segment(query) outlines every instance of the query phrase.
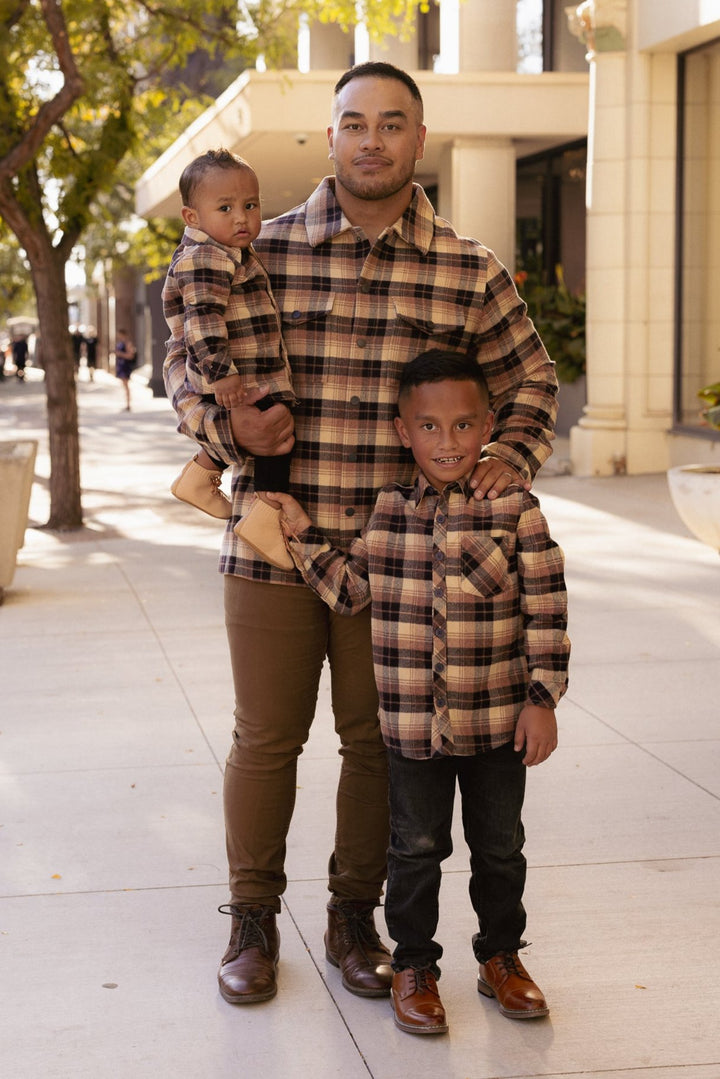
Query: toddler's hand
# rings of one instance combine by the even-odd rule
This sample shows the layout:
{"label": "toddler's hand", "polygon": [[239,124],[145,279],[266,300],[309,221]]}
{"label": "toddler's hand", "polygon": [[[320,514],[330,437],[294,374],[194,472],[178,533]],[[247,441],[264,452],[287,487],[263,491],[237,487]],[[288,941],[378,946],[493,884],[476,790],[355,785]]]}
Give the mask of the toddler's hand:
{"label": "toddler's hand", "polygon": [[298,535],[312,526],[312,521],[295,498],[286,493],[265,492],[266,496],[281,509],[281,523],[286,536]]}
{"label": "toddler's hand", "polygon": [[245,396],[242,379],[239,375],[232,375],[219,379],[213,384],[213,390],[216,402],[223,407],[229,409],[240,405],[244,402]]}

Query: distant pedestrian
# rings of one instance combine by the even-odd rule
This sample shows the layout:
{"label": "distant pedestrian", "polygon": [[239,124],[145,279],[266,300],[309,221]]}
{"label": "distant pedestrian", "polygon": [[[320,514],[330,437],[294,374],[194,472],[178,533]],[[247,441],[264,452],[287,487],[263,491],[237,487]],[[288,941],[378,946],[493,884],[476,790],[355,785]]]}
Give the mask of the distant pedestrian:
{"label": "distant pedestrian", "polygon": [[90,326],[86,328],[84,337],[86,353],[86,363],[90,381],[94,381],[94,376],[97,360],[97,347],[98,341],[96,327]]}
{"label": "distant pedestrian", "polygon": [[116,376],[123,384],[126,402],[125,411],[130,411],[131,407],[129,382],[131,375],[137,364],[137,351],[133,342],[129,339],[127,331],[119,328],[117,332],[118,337],[115,349],[115,370]]}
{"label": "distant pedestrian", "polygon": [[25,369],[28,357],[29,350],[26,335],[22,335],[13,339],[12,346],[12,354],[13,360],[16,370],[16,377],[23,381],[25,377]]}
{"label": "distant pedestrian", "polygon": [[79,326],[73,326],[70,330],[73,349],[74,364],[76,373],[79,369],[81,356],[84,342],[84,338]]}

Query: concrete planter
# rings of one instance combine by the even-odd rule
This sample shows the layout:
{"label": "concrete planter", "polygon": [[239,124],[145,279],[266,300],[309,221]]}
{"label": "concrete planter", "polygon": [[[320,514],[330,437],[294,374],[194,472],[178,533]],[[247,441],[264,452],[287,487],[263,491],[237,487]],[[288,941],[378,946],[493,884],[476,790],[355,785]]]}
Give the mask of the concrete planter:
{"label": "concrete planter", "polygon": [[24,543],[38,442],[34,440],[0,442],[0,604],[4,598],[4,591],[13,581],[18,551]]}
{"label": "concrete planter", "polygon": [[586,376],[582,375],[572,383],[560,382],[558,394],[558,411],[555,430],[558,437],[568,437],[572,427],[577,424],[583,413],[587,400]]}
{"label": "concrete planter", "polygon": [[720,551],[720,466],[692,464],[670,468],[667,473],[670,492],[676,511],[688,529],[701,541]]}

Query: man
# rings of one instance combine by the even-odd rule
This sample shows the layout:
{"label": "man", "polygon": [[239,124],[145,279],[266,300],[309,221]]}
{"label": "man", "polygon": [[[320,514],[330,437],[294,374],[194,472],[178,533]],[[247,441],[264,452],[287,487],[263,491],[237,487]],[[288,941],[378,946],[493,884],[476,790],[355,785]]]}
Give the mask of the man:
{"label": "man", "polygon": [[236,694],[234,739],[226,767],[224,797],[231,897],[232,933],[218,974],[221,996],[235,1004],[265,1001],[276,994],[279,939],[276,918],[286,884],[283,855],[295,796],[297,758],[309,734],[323,661],[329,659],[335,727],[341,742],[335,845],[330,860],[326,958],[341,969],[344,987],[361,996],[388,996],[392,979],[389,952],[378,938],[373,917],[385,880],[388,837],[387,765],[379,729],[367,610],[348,620],[331,612],[298,576],[263,563],[231,530],[252,502],[252,456],[293,452],[290,488],[334,545],[345,549],[367,521],[379,488],[391,480],[408,481],[413,471],[412,459],[397,440],[394,425],[399,370],[416,354],[432,346],[475,354],[486,373],[496,415],[495,431],[472,480],[476,497],[497,497],[510,482],[529,484],[550,451],[557,385],[553,369],[510,278],[493,254],[473,240],[462,239],[435,214],[422,189],[413,183],[414,165],[424,154],[423,100],[411,76],[387,63],[374,62],[349,69],[336,85],[328,142],[336,177],[324,179],[306,203],[265,224],[255,246],[268,270],[278,304],[298,401],[293,418],[282,404],[261,412],[249,402],[229,413],[194,396],[185,385],[183,341],[169,341],[165,383],[184,430],[217,456],[233,463],[233,516],[224,537],[219,569],[225,574],[225,607]]}

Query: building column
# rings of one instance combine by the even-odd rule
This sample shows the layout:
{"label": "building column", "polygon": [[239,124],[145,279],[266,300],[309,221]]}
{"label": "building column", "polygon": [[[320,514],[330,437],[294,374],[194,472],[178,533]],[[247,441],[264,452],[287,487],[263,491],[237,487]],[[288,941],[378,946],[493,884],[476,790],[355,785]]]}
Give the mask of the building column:
{"label": "building column", "polygon": [[471,2],[463,0],[440,0],[440,51],[435,64],[435,72],[455,74],[459,72],[482,71],[515,71],[517,58],[516,25],[516,5],[508,0],[486,0]]}
{"label": "building column", "polygon": [[625,0],[591,0],[580,5],[571,17],[571,28],[587,45],[590,74],[587,199],[587,255],[586,278],[587,316],[587,404],[578,425],[570,430],[570,453],[573,471],[576,475],[609,475],[627,470],[626,354],[626,319],[627,285],[626,274],[628,189],[626,152],[626,105]]}
{"label": "building column", "polygon": [[459,234],[476,238],[494,251],[506,267],[513,273],[515,257],[516,162],[514,147],[511,138],[459,138],[447,144],[443,154],[439,180],[439,214],[450,221]]}

